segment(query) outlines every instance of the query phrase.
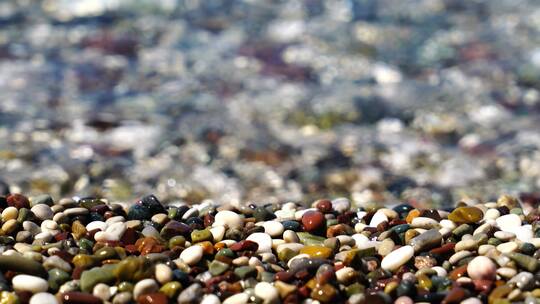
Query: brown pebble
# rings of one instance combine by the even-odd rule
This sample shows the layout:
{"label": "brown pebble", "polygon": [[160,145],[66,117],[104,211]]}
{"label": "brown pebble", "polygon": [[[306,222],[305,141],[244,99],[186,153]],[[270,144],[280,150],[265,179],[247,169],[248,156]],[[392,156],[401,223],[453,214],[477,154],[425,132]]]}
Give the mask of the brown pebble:
{"label": "brown pebble", "polygon": [[321,212],[317,211],[308,211],[303,214],[303,215],[301,220],[305,231],[310,232],[314,232],[321,229],[325,224],[325,218],[323,214]]}
{"label": "brown pebble", "polygon": [[81,292],[68,292],[61,294],[61,300],[63,304],[101,304],[102,300],[90,294]]}
{"label": "brown pebble", "polygon": [[330,201],[325,199],[321,199],[323,200],[319,200],[315,205],[315,206],[319,211],[324,213],[328,213],[332,211],[332,205]]}
{"label": "brown pebble", "polygon": [[442,304],[446,304],[459,303],[466,297],[467,297],[468,293],[465,289],[458,287],[453,287],[455,288],[451,288],[447,295],[445,297],[442,302]]}
{"label": "brown pebble", "polygon": [[30,203],[27,197],[23,195],[19,194],[9,194],[6,199],[8,207],[9,205],[18,209],[25,208],[30,208]]}

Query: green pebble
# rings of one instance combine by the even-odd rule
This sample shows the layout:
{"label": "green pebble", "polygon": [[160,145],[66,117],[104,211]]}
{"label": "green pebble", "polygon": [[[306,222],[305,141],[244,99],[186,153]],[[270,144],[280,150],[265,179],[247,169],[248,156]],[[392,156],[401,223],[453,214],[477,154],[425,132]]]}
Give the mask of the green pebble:
{"label": "green pebble", "polygon": [[270,212],[267,208],[260,206],[255,209],[253,215],[257,222],[260,222],[269,220],[275,217],[272,212]]}
{"label": "green pebble", "polygon": [[205,230],[196,230],[192,231],[191,236],[192,242],[194,243],[206,241],[213,241],[213,237],[211,232],[207,229],[203,229]]}
{"label": "green pebble", "polygon": [[178,214],[178,209],[174,207],[170,207],[168,210],[168,215],[167,213],[168,218],[173,219],[173,220],[176,219],[176,218]]}
{"label": "green pebble", "polygon": [[121,292],[132,292],[134,287],[134,285],[130,282],[124,281],[118,284],[118,291]]}
{"label": "green pebble", "polygon": [[30,198],[30,207],[34,207],[36,205],[41,204],[45,204],[49,206],[51,206],[55,203],[54,202],[51,196],[47,194],[44,194],[36,196]]}
{"label": "green pebble", "polygon": [[113,273],[117,265],[105,265],[101,267],[95,267],[89,270],[82,272],[80,279],[81,290],[85,292],[92,292],[94,286],[99,283],[110,284],[115,281],[115,277]]}
{"label": "green pebble", "polygon": [[323,246],[323,244],[326,239],[326,238],[319,236],[314,235],[306,232],[297,232],[297,236],[298,236],[301,243],[308,246],[311,245],[319,246]]}
{"label": "green pebble", "polygon": [[408,224],[400,224],[402,225],[397,225],[391,228],[391,230],[392,230],[399,234],[402,233],[403,233],[410,229],[410,225]]}
{"label": "green pebble", "polygon": [[270,272],[265,271],[261,273],[261,281],[264,282],[269,282],[269,283],[274,281],[275,274]]}
{"label": "green pebble", "polygon": [[455,228],[452,232],[453,235],[460,239],[461,239],[462,236],[466,234],[471,234],[473,233],[473,229],[470,225],[466,224],[461,224],[461,225]]}
{"label": "green pebble", "polygon": [[[18,223],[22,223],[28,219],[29,219],[30,214],[31,212],[29,209],[25,208],[20,208],[18,212],[17,221]],[[33,212],[32,215],[33,217]]]}
{"label": "green pebble", "polygon": [[475,240],[476,241],[478,245],[483,245],[487,243],[489,239],[488,235],[484,233],[479,233],[473,236],[473,240]]}
{"label": "green pebble", "polygon": [[278,258],[280,261],[287,262],[292,258],[297,255],[297,252],[296,252],[289,248],[283,248],[285,249],[281,249],[278,253]]}
{"label": "green pebble", "polygon": [[29,259],[19,256],[14,255],[10,256],[6,255],[0,255],[0,269],[4,271],[10,270],[16,272],[42,277],[46,278],[48,274],[42,264],[33,260]]}
{"label": "green pebble", "polygon": [[153,274],[152,263],[147,259],[143,257],[129,257],[119,262],[113,272],[114,277],[121,281],[139,281],[143,279],[151,277]]}
{"label": "green pebble", "polygon": [[502,241],[497,238],[491,237],[493,238],[489,238],[488,243],[490,245],[497,246],[503,243],[502,242]]}
{"label": "green pebble", "polygon": [[225,234],[225,238],[223,239],[229,239],[233,240],[238,241],[242,240],[244,238],[244,234],[243,230],[240,229],[235,227],[235,228],[228,228]]}
{"label": "green pebble", "polygon": [[257,275],[257,269],[253,267],[249,266],[240,266],[234,270],[235,275],[242,279],[242,280],[248,277],[256,277]]}
{"label": "green pebble", "polygon": [[356,294],[364,293],[365,289],[365,287],[359,283],[355,283],[346,287],[346,292],[347,296],[350,296]]}
{"label": "green pebble", "polygon": [[182,286],[180,282],[175,281],[171,281],[163,285],[158,291],[164,294],[169,298],[174,298],[179,293],[182,288]]}
{"label": "green pebble", "polygon": [[236,255],[231,249],[227,248],[224,248],[222,249],[216,253],[216,258],[219,257],[225,257],[233,259],[237,256]]}
{"label": "green pebble", "polygon": [[172,237],[169,241],[169,248],[178,247],[176,246],[184,247],[186,242],[186,240],[184,236],[177,235],[179,236],[177,236]]}
{"label": "green pebble", "polygon": [[78,242],[78,244],[79,248],[87,251],[88,252],[92,252],[92,249],[95,243],[90,240],[85,238],[81,238]]}
{"label": "green pebble", "polygon": [[48,280],[49,288],[53,291],[57,291],[60,287],[63,284],[71,279],[71,278],[70,274],[62,270],[55,268],[48,271]]}
{"label": "green pebble", "polygon": [[229,265],[220,261],[216,260],[215,260],[211,262],[208,268],[209,268],[209,272],[214,276],[217,276],[223,273],[228,270],[229,266]]}
{"label": "green pebble", "polygon": [[507,256],[513,260],[522,268],[523,268],[532,273],[535,273],[538,268],[539,268],[540,264],[538,260],[534,258],[521,253],[511,252],[512,253],[507,253]]}
{"label": "green pebble", "polygon": [[103,247],[99,249],[94,253],[94,257],[95,257],[100,261],[106,260],[109,259],[117,258],[117,253],[115,249],[111,247]]}
{"label": "green pebble", "polygon": [[532,243],[524,242],[520,247],[520,252],[524,254],[529,255],[529,256],[534,254],[536,250],[536,248]]}
{"label": "green pebble", "polygon": [[514,208],[510,210],[510,214],[523,215],[523,210],[520,208]]}

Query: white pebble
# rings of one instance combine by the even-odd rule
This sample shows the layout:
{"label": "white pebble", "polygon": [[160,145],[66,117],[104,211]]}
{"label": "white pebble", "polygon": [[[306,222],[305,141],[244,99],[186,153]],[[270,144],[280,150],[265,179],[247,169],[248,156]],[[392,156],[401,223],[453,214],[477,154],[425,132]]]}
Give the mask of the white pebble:
{"label": "white pebble", "polygon": [[490,280],[495,280],[496,276],[497,267],[493,261],[489,258],[484,256],[478,256],[469,262],[467,267],[467,271],[470,278],[474,280],[479,280],[483,279]]}
{"label": "white pebble", "polygon": [[214,227],[209,229],[212,235],[215,242],[219,242],[219,241],[223,240],[225,233],[226,230],[224,226],[216,226]]}
{"label": "white pebble", "polygon": [[279,237],[283,234],[284,230],[284,228],[283,224],[277,221],[267,221],[263,223],[264,230],[265,228],[265,233],[269,234],[272,237]]}
{"label": "white pebble", "polygon": [[278,303],[279,301],[279,293],[277,289],[271,284],[267,282],[259,282],[255,287],[254,291],[256,296],[264,300],[265,303]]}
{"label": "white pebble", "polygon": [[12,282],[13,288],[17,291],[28,291],[33,293],[46,292],[48,289],[48,285],[47,281],[39,277],[29,275],[21,274],[13,277]]}
{"label": "white pebble", "polygon": [[219,304],[221,303],[220,298],[213,294],[208,294],[203,297],[201,303],[199,304]]}
{"label": "white pebble", "polygon": [[521,219],[518,215],[514,214],[508,214],[500,217],[496,219],[496,223],[500,230],[512,232],[514,229],[520,227],[522,223]]}
{"label": "white pebble", "polygon": [[508,253],[517,251],[518,247],[518,244],[514,242],[507,242],[500,244],[495,248],[502,253]]}
{"label": "white pebble", "polygon": [[153,279],[143,279],[135,284],[133,291],[133,295],[135,299],[140,295],[156,292],[159,288],[159,287],[155,280]]}
{"label": "white pebble", "polygon": [[481,302],[478,298],[473,297],[469,297],[471,298],[468,298],[460,302],[462,303],[459,304],[482,304],[482,300]]}
{"label": "white pebble", "polygon": [[51,208],[47,205],[43,204],[38,204],[31,208],[31,210],[37,218],[41,220],[52,219],[54,215],[54,213]]}
{"label": "white pebble", "polygon": [[107,227],[107,225],[105,222],[101,221],[93,221],[86,225],[86,230],[89,231],[95,230],[98,229],[102,231],[105,231]]}
{"label": "white pebble", "polygon": [[246,293],[239,293],[229,297],[223,301],[223,304],[243,304],[247,303],[249,299],[249,295]]}
{"label": "white pebble", "polygon": [[383,209],[380,209],[374,214],[369,224],[370,227],[377,227],[377,225],[383,222],[388,221],[388,218],[384,211],[381,210]]}
{"label": "white pebble", "polygon": [[164,264],[157,264],[155,267],[155,276],[157,281],[163,285],[164,284],[171,281],[173,277],[173,273],[170,267]]}
{"label": "white pebble", "polygon": [[258,232],[260,233],[254,233],[248,236],[247,240],[249,240],[257,243],[258,244],[258,248],[257,253],[270,252],[271,252],[272,246],[272,240],[269,234]]}
{"label": "white pebble", "polygon": [[96,298],[97,297],[104,301],[108,301],[111,296],[110,289],[111,288],[107,285],[103,283],[99,283],[94,286],[92,295],[93,294]]}
{"label": "white pebble", "polygon": [[33,295],[30,299],[29,304],[58,304],[58,302],[57,298],[53,295],[49,293],[45,292],[41,292]]}
{"label": "white pebble", "polygon": [[393,251],[385,257],[383,259],[381,263],[381,267],[386,270],[392,271],[396,270],[412,258],[414,254],[414,250],[412,246],[407,245],[399,248]]}
{"label": "white pebble", "polygon": [[243,218],[238,214],[232,211],[227,210],[223,210],[218,212],[215,217],[215,222],[214,220],[213,226],[226,226],[230,228],[241,228],[243,225]]}
{"label": "white pebble", "polygon": [[201,246],[195,245],[196,246],[191,246],[183,250],[181,254],[180,255],[180,259],[185,263],[191,266],[196,264],[197,263],[202,259],[203,253],[203,249]]}

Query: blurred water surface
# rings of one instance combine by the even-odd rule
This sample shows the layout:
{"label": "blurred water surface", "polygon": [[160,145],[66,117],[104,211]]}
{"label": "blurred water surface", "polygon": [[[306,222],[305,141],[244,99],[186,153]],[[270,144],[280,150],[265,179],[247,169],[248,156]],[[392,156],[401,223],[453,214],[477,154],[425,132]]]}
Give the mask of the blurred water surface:
{"label": "blurred water surface", "polygon": [[18,192],[63,195],[98,195],[125,202],[147,193],[155,193],[164,200],[268,203],[286,201],[310,202],[313,198],[347,196],[358,204],[406,201],[422,204],[449,205],[462,198],[489,200],[503,193],[519,194],[526,200],[538,201],[540,182],[540,1],[405,0],[199,1],[102,0],[22,0],[0,2],[0,176]]}

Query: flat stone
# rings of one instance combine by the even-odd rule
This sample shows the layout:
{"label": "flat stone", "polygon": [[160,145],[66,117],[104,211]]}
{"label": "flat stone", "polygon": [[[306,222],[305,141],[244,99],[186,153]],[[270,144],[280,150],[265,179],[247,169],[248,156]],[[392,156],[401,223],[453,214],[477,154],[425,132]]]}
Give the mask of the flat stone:
{"label": "flat stone", "polygon": [[410,240],[409,245],[414,248],[415,252],[420,252],[441,246],[442,236],[438,229],[431,229],[415,237]]}
{"label": "flat stone", "polygon": [[155,280],[153,279],[147,278],[149,279],[144,279],[136,283],[133,290],[133,294],[134,298],[138,298],[141,295],[152,293],[158,291],[159,287]]}
{"label": "flat stone", "polygon": [[329,247],[317,246],[304,246],[300,251],[299,253],[304,254],[306,254],[312,258],[318,258],[325,259],[329,258],[332,254],[332,249],[328,248]]}
{"label": "flat stone", "polygon": [[13,276],[12,282],[13,288],[17,291],[28,291],[33,293],[46,292],[49,288],[47,281],[40,277],[23,274]]}
{"label": "flat stone", "polygon": [[45,268],[39,262],[19,256],[15,255],[10,256],[6,255],[0,255],[0,269],[4,271],[9,270],[22,273],[47,278],[47,272]]}
{"label": "flat stone", "polygon": [[397,249],[393,251],[385,257],[383,259],[381,263],[381,268],[390,271],[394,271],[407,262],[413,257],[414,253],[414,249],[411,245],[407,245]]}
{"label": "flat stone", "polygon": [[498,228],[503,231],[513,232],[515,228],[516,228],[520,227],[522,223],[521,219],[518,215],[514,214],[508,214],[500,217],[496,219],[496,223]]}
{"label": "flat stone", "polygon": [[465,207],[459,207],[455,209],[448,215],[448,219],[456,223],[461,224],[465,223],[468,224],[475,223],[481,220],[485,214],[479,208],[467,206]]}
{"label": "flat stone", "polygon": [[194,265],[199,262],[202,258],[203,254],[203,249],[201,246],[195,245],[184,249],[180,255],[180,259],[185,263],[189,265]]}

